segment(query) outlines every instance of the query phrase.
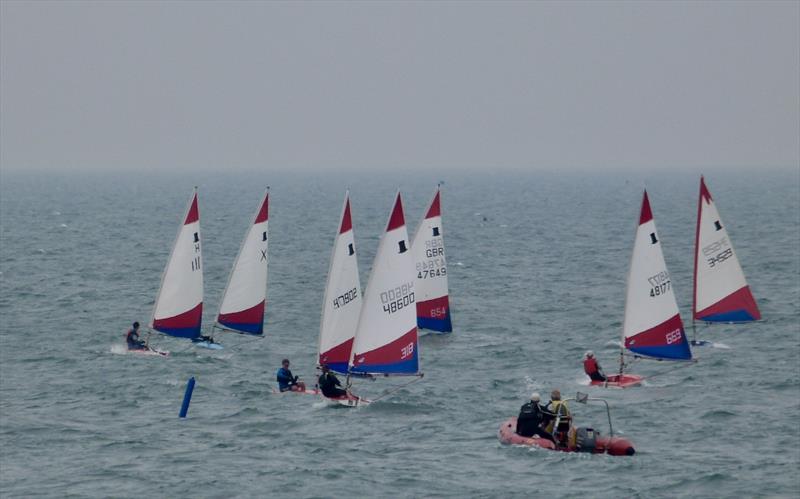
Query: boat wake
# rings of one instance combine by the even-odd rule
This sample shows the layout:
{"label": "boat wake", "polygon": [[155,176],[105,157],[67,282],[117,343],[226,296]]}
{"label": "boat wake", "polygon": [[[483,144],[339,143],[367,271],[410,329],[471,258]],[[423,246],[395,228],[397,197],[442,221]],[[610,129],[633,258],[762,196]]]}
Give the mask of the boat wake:
{"label": "boat wake", "polygon": [[126,345],[122,344],[112,344],[110,348],[110,353],[114,354],[115,355],[126,355],[128,350]]}

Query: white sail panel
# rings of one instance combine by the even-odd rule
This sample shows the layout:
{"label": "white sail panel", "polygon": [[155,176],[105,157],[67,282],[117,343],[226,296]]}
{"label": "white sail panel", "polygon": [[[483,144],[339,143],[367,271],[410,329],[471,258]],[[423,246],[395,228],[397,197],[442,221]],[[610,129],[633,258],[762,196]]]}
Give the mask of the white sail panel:
{"label": "white sail panel", "polygon": [[381,238],[368,283],[354,341],[351,372],[395,374],[414,374],[418,372],[418,350],[414,285],[414,265],[405,224],[401,197],[398,191],[386,230]]}
{"label": "white sail panel", "polygon": [[745,278],[727,231],[702,177],[698,205],[698,217],[696,239],[695,265],[694,314],[695,319],[719,322],[742,322],[760,319],[760,313]]}
{"label": "white sail panel", "polygon": [[422,221],[418,227],[412,243],[412,253],[414,257],[416,277],[415,282],[415,291],[418,327],[440,332],[448,332],[452,331],[449,302],[448,282],[440,199],[440,190],[437,185],[436,192]]}
{"label": "white sail panel", "polygon": [[258,335],[263,334],[263,325],[266,297],[268,270],[268,218],[269,194],[268,189],[257,209],[250,227],[242,243],[230,275],[221,303],[217,321],[222,326],[237,332]]}
{"label": "white sail panel", "polygon": [[659,358],[687,359],[691,356],[664,257],[646,191],[645,190],[629,273],[623,331],[625,347],[636,353]]}
{"label": "white sail panel", "polygon": [[347,191],[331,258],[322,310],[318,354],[318,365],[326,365],[336,372],[346,373],[351,359],[353,341],[362,305],[362,300],[350,206],[349,193]]}
{"label": "white sail panel", "polygon": [[160,289],[156,300],[150,326],[154,330],[173,336],[191,338],[199,337],[202,316],[203,286],[202,258],[198,202],[196,188],[190,201],[185,217],[180,227],[162,278]]}

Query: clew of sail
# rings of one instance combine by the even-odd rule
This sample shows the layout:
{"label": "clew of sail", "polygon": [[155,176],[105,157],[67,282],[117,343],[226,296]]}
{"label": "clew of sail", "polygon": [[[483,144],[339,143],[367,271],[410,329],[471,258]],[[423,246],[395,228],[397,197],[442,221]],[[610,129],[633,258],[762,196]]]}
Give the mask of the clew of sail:
{"label": "clew of sail", "polygon": [[242,242],[221,301],[217,322],[221,326],[234,332],[253,335],[263,335],[263,326],[266,298],[268,263],[268,224],[269,190],[267,189],[254,216],[253,221]]}
{"label": "clew of sail", "polygon": [[746,322],[760,319],[760,313],[746,280],[724,224],[723,224],[703,177],[701,177],[696,234],[694,278],[694,319],[711,322]]}
{"label": "clew of sail", "polygon": [[318,362],[320,366],[327,365],[331,370],[341,373],[347,373],[352,351],[353,341],[362,304],[362,300],[349,197],[349,190],[346,194],[339,225],[339,229],[334,242],[326,286],[321,318],[318,354]]}
{"label": "clew of sail", "polygon": [[670,280],[646,191],[644,193],[628,279],[623,335],[625,348],[639,355],[672,360],[689,360],[692,356]]}
{"label": "clew of sail", "polygon": [[197,188],[195,188],[183,221],[179,229],[163,274],[160,288],[156,299],[150,324],[152,329],[171,336],[187,338],[195,338],[200,337],[203,300],[203,285],[202,258]]}
{"label": "clew of sail", "polygon": [[385,231],[381,237],[366,290],[354,340],[350,371],[356,373],[411,375],[418,374],[419,366],[414,280],[414,265],[410,250],[401,197],[398,191]]}
{"label": "clew of sail", "polygon": [[419,328],[445,333],[452,331],[448,291],[448,282],[440,202],[440,189],[438,185],[436,191],[422,222],[418,227],[412,243],[412,252],[416,268],[415,293],[416,298],[417,324]]}

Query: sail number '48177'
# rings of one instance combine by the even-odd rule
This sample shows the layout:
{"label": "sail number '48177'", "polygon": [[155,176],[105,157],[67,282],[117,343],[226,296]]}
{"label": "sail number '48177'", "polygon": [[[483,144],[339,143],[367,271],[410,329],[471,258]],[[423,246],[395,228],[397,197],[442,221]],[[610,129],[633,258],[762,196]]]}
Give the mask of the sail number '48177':
{"label": "sail number '48177'", "polygon": [[657,274],[648,278],[651,288],[649,295],[652,297],[659,296],[663,294],[670,289],[670,279],[669,274],[666,270],[660,272]]}

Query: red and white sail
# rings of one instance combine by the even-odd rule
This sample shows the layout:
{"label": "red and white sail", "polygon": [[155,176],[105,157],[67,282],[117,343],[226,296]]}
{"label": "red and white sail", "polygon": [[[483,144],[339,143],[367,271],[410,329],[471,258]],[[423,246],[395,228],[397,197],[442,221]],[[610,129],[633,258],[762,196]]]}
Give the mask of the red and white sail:
{"label": "red and white sail", "polygon": [[199,215],[197,189],[195,188],[184,218],[177,235],[166,267],[163,274],[160,289],[156,299],[150,325],[152,329],[175,337],[196,338],[200,336],[203,298],[203,278]]}
{"label": "red and white sail", "polygon": [[447,269],[442,224],[440,194],[440,189],[438,185],[427,211],[415,234],[412,245],[412,253],[414,257],[416,274],[415,289],[417,316],[417,324],[419,328],[440,332],[452,332],[452,327],[450,314]]}
{"label": "red and white sail", "polygon": [[354,341],[351,371],[361,373],[404,374],[417,374],[419,369],[418,356],[418,344],[414,287],[414,264],[405,223],[401,197],[398,192],[384,233],[381,237],[366,290]]}
{"label": "red and white sail", "polygon": [[691,353],[675,298],[646,191],[645,190],[642,204],[628,279],[623,335],[625,347],[634,353],[662,359],[685,360],[691,359]]}
{"label": "red and white sail", "polygon": [[712,322],[746,322],[760,319],[760,313],[746,280],[727,232],[703,178],[701,176],[696,233],[694,283],[694,319]]}
{"label": "red and white sail", "polygon": [[244,334],[262,335],[265,308],[268,270],[268,229],[269,191],[267,190],[258,206],[249,229],[242,242],[223,295],[216,323],[227,329]]}
{"label": "red and white sail", "polygon": [[331,370],[341,373],[347,373],[351,358],[353,342],[362,305],[362,300],[349,197],[349,190],[346,195],[332,252],[322,309],[318,354],[318,362],[320,366],[328,366]]}

